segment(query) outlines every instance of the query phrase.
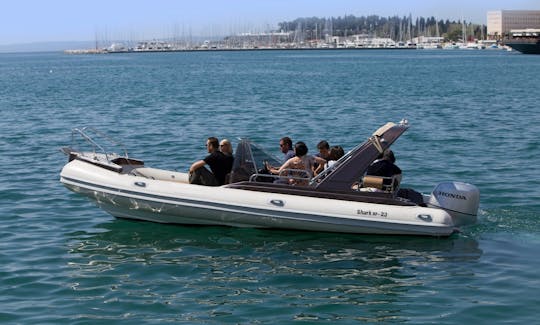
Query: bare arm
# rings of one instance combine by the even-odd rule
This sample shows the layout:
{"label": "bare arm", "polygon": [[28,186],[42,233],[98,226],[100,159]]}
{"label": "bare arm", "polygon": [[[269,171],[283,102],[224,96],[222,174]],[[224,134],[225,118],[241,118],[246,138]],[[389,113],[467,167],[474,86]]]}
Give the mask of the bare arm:
{"label": "bare arm", "polygon": [[278,174],[282,172],[282,170],[287,169],[289,166],[291,162],[294,158],[294,157],[286,161],[279,169],[272,167],[269,170],[271,174]]}
{"label": "bare arm", "polygon": [[317,156],[313,156],[315,160],[316,163],[320,165],[323,165],[327,163],[327,161],[323,158]]}
{"label": "bare arm", "polygon": [[288,169],[291,163],[291,160],[295,158],[294,157],[288,160],[281,166],[277,172],[277,174],[280,174],[283,170]]}
{"label": "bare arm", "polygon": [[324,168],[324,167],[327,162],[326,160],[322,158],[317,156],[313,156],[315,160],[315,161],[318,165],[316,169],[313,171],[315,176],[316,175],[319,174]]}
{"label": "bare arm", "polygon": [[199,160],[192,164],[189,170],[190,173],[192,173],[196,170],[202,167],[206,164],[204,160]]}

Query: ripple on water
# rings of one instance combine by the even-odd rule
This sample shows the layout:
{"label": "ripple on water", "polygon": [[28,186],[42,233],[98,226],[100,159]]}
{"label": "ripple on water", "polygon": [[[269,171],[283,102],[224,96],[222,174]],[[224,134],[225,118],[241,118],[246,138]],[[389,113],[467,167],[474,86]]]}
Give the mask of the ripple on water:
{"label": "ripple on water", "polygon": [[[538,216],[539,178],[526,166],[536,166],[538,142],[534,129],[538,103],[534,92],[522,92],[524,83],[534,90],[540,64],[536,58],[503,52],[473,51],[269,51],[263,52],[158,53],[145,55],[67,56],[55,53],[25,54],[3,54],[0,63],[0,161],[5,170],[0,176],[0,290],[0,320],[9,323],[108,323],[112,322],[277,323],[326,321],[404,323],[536,322],[539,231]],[[465,227],[461,233],[445,239],[346,235],[206,227],[180,227],[116,220],[81,197],[69,192],[58,181],[58,174],[66,160],[57,148],[69,144],[71,127],[95,126],[124,143],[133,157],[142,158],[150,166],[185,170],[205,153],[204,141],[211,135],[230,138],[249,137],[278,156],[278,139],[285,135],[307,142],[312,151],[322,138],[348,149],[370,136],[376,126],[408,117],[412,128],[393,146],[404,175],[403,184],[429,193],[438,181],[461,180],[476,184],[481,190],[481,214],[476,225]]]}

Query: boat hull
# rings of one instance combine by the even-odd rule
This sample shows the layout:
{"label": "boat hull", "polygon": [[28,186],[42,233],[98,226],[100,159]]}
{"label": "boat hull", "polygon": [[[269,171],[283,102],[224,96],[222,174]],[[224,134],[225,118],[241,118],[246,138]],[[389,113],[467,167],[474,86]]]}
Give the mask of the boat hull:
{"label": "boat hull", "polygon": [[540,54],[540,40],[539,40],[535,42],[508,42],[505,44],[511,47],[511,48],[520,52],[524,54]]}
{"label": "boat hull", "polygon": [[61,173],[61,180],[64,185],[73,191],[87,196],[105,211],[116,217],[166,223],[193,225],[217,225],[239,227],[270,228],[348,233],[402,235],[448,236],[457,229],[451,216],[445,210],[417,206],[378,204],[363,202],[254,191],[225,187],[209,187],[189,184],[182,181],[172,182],[119,173],[107,170],[80,160],[73,160],[64,167]]}

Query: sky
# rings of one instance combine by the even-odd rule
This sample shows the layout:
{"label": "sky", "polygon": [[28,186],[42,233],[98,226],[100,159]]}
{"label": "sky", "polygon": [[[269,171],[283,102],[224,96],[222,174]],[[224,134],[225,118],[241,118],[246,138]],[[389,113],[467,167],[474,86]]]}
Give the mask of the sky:
{"label": "sky", "polygon": [[277,22],[293,20],[300,17],[337,17],[351,14],[356,16],[377,15],[385,17],[391,16],[436,17],[437,19],[464,20],[485,25],[487,10],[540,10],[540,0],[494,0],[488,1],[458,0],[383,0],[373,1],[351,0],[206,0],[18,0],[2,0],[0,4],[0,45],[20,44],[42,42],[91,41],[97,38],[106,39],[138,40],[170,37],[174,35],[213,36],[226,35],[241,32],[259,32],[277,28]]}

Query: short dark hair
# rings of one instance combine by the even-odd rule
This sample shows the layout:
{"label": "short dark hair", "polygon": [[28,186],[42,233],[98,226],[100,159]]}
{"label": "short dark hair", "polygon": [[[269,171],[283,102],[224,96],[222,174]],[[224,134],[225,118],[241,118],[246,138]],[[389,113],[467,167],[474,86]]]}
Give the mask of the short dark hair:
{"label": "short dark hair", "polygon": [[330,158],[333,160],[338,160],[342,157],[344,156],[344,151],[342,147],[340,146],[333,146],[330,151]]}
{"label": "short dark hair", "polygon": [[291,150],[293,146],[292,145],[292,140],[288,137],[287,136],[282,138],[279,140],[283,142],[283,143],[288,145]]}
{"label": "short dark hair", "polygon": [[207,142],[211,144],[213,148],[218,149],[219,147],[219,140],[215,137],[209,137]]}
{"label": "short dark hair", "polygon": [[307,145],[303,142],[300,141],[295,144],[295,152],[296,156],[300,157],[306,155],[308,151]]}
{"label": "short dark hair", "polygon": [[383,154],[383,159],[387,160],[393,163],[395,163],[396,159],[395,158],[393,151],[389,149],[386,149]]}
{"label": "short dark hair", "polygon": [[325,140],[321,140],[317,145],[317,149],[328,149],[330,148],[329,143]]}

